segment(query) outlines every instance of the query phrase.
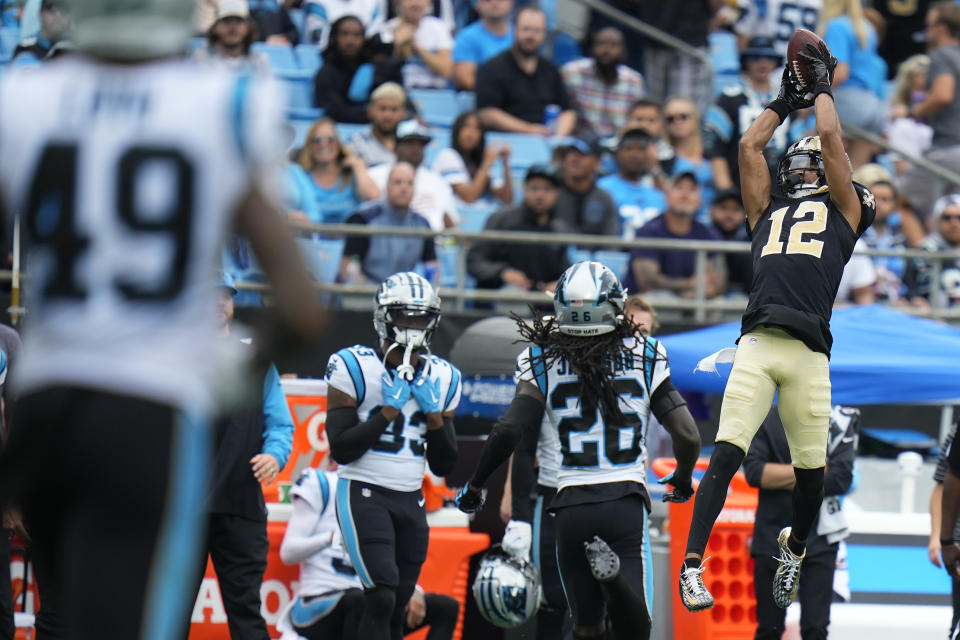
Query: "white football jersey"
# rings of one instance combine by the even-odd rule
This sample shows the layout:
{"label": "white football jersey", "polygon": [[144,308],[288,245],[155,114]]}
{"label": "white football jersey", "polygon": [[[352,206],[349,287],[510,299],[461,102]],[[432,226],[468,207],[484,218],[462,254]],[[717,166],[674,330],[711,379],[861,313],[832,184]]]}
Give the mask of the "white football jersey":
{"label": "white football jersey", "polygon": [[[558,485],[561,458],[560,445],[556,429],[546,427],[547,420],[540,427],[536,451],[537,469],[537,484],[556,489]],[[518,356],[514,377],[515,383],[522,379],[523,370],[530,366],[527,362],[529,347]]]}
{"label": "white football jersey", "polygon": [[[620,397],[620,407],[626,420],[620,426],[608,424],[599,408],[580,396],[580,383],[578,375],[565,360],[558,360],[547,369],[537,362],[540,346],[527,347],[518,357],[519,379],[537,385],[546,399],[545,412],[541,429],[541,448],[545,450],[552,446],[558,454],[558,490],[571,486],[630,481],[646,484],[646,448],[644,439],[650,412],[650,399],[653,393],[670,374],[666,350],[656,339],[649,337],[634,344],[634,338],[625,338],[625,343],[632,347],[633,361],[617,367],[613,383]],[[546,456],[540,458],[541,467],[552,458]]]}
{"label": "white football jersey", "polygon": [[275,197],[274,175],[282,154],[278,134],[282,122],[275,84],[267,78],[240,75],[211,66],[176,59],[141,65],[108,65],[73,55],[37,68],[9,71],[0,84],[0,188],[7,213],[19,215],[24,236],[29,239],[27,303],[30,310],[24,332],[24,354],[17,373],[20,391],[58,384],[90,386],[182,406],[207,404],[217,363],[214,320],[214,274],[231,217],[240,197],[255,180],[270,198]]}
{"label": "white football jersey", "polygon": [[746,12],[736,25],[736,32],[748,37],[768,37],[774,40],[774,46],[781,55],[786,56],[788,42],[796,29],[803,28],[816,33],[823,0],[765,0],[765,2],[749,2]]}
{"label": "white football jersey", "polygon": [[[399,491],[414,491],[421,488],[425,469],[427,419],[412,395],[399,415],[386,429],[376,444],[354,462],[340,465],[338,471],[340,477],[369,483]],[[383,407],[382,378],[385,371],[380,355],[373,349],[357,345],[339,351],[330,357],[326,375],[327,383],[355,400],[360,421],[364,421]],[[440,392],[443,399],[441,412],[452,411],[459,405],[461,394],[461,375],[458,369],[442,358],[430,356],[430,377],[440,379]]]}
{"label": "white football jersey", "polygon": [[305,468],[291,490],[291,499],[303,499],[319,516],[314,530],[311,535],[334,531],[333,543],[300,563],[300,583],[298,596],[306,596],[319,595],[351,588],[362,588],[361,581],[353,569],[348,555],[343,546],[336,511],[337,473],[309,468]]}

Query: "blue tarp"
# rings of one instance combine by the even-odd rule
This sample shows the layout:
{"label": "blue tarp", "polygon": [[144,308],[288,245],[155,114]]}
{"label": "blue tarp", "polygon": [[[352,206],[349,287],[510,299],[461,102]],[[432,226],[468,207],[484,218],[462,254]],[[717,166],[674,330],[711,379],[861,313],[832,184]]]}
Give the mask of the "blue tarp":
{"label": "blue tarp", "polygon": [[[903,314],[881,306],[869,306],[835,310],[830,324],[834,340],[830,363],[833,403],[854,405],[877,404],[921,404],[960,400],[960,330],[951,326]],[[680,389],[722,394],[731,365],[718,365],[718,373],[693,372],[697,362],[702,358],[720,349],[733,346],[739,335],[740,323],[736,322],[680,334],[666,335],[660,337],[669,352],[672,382]]]}

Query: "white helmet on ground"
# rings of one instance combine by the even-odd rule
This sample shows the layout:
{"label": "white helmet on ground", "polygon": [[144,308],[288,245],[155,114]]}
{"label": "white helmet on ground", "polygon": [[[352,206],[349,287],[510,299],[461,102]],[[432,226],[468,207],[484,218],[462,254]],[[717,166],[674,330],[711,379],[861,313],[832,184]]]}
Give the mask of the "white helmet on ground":
{"label": "white helmet on ground", "polygon": [[625,300],[625,293],[616,275],[602,263],[591,261],[575,263],[565,271],[558,280],[554,298],[554,308],[556,321],[560,332],[575,336],[594,336],[608,333],[614,330],[621,319]]}
{"label": "white helmet on ground", "polygon": [[532,563],[517,557],[487,554],[482,560],[472,590],[480,612],[487,621],[501,628],[511,628],[523,624],[537,613],[540,603],[541,578],[539,573]]}
{"label": "white helmet on ground", "polygon": [[95,56],[123,60],[144,60],[181,54],[188,50],[191,33],[191,17],[195,3],[191,0],[68,0],[72,26],[72,38],[78,49]]}
{"label": "white helmet on ground", "polygon": [[398,345],[405,348],[403,364],[398,369],[402,376],[412,379],[414,367],[411,361],[412,352],[417,349],[429,349],[430,341],[440,319],[440,298],[428,280],[413,272],[403,272],[389,276],[381,285],[375,297],[374,327],[382,342],[388,343],[386,349],[387,353]]}

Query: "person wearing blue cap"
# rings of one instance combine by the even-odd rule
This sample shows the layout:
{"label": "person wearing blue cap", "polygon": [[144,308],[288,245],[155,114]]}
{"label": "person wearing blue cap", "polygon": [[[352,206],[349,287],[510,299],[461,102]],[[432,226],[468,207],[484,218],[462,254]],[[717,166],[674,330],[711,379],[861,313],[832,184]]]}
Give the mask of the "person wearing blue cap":
{"label": "person wearing blue cap", "polygon": [[561,139],[557,147],[562,156],[562,184],[558,195],[556,207],[556,217],[578,232],[583,234],[617,236],[620,232],[620,223],[618,211],[610,195],[597,185],[597,174],[600,163],[601,146],[595,137],[580,136]]}
{"label": "person wearing blue cap", "polygon": [[[907,289],[907,297],[914,306],[926,307],[932,304],[935,296],[941,295],[946,306],[960,306],[960,259],[952,258],[941,260],[940,281],[935,282],[931,259],[915,258],[909,261],[903,279]],[[922,243],[920,247],[930,251],[960,251],[960,192],[940,197],[934,204],[932,214],[934,230]]]}
{"label": "person wearing blue cap", "polygon": [[[269,545],[266,528],[267,513],[260,482],[273,482],[286,463],[291,451],[294,427],[276,367],[271,363],[265,370],[261,396],[254,406],[232,412],[222,420],[217,431],[211,484],[208,496],[207,531],[202,562],[196,569],[192,593],[198,593],[209,554],[217,574],[231,639],[268,640],[269,636],[261,610],[260,591]],[[237,349],[250,349],[230,330],[234,312],[233,297],[238,293],[233,277],[221,270],[216,276],[217,300],[215,318],[219,336]]]}
{"label": "person wearing blue cap", "polygon": [[[715,180],[719,189],[737,188],[740,184],[738,154],[738,143],[742,134],[763,110],[774,95],[775,86],[771,79],[774,71],[783,64],[783,56],[778,53],[771,38],[757,37],[751,39],[740,55],[741,71],[741,84],[726,87],[708,111],[704,119],[704,154],[709,157],[714,168]],[[779,127],[763,153],[772,171],[788,143],[788,127]]]}

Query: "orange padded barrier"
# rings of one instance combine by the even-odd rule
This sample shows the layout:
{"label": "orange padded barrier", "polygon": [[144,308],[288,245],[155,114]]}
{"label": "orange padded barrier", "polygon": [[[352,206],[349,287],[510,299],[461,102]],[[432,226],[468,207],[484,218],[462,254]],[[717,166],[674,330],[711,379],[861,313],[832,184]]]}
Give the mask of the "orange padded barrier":
{"label": "orange padded barrier", "polygon": [[[700,640],[750,640],[754,635],[756,624],[756,605],[753,582],[753,561],[749,553],[749,540],[752,536],[758,497],[757,489],[749,486],[741,471],[732,480],[725,504],[712,531],[705,554],[709,558],[704,575],[706,586],[715,599],[715,607],[705,612],[689,613],[683,605],[675,587],[672,591],[673,638],[696,638]],[[670,555],[672,585],[678,585],[680,568],[683,561],[693,510],[694,498],[683,505],[671,503],[669,507]],[[661,458],[653,461],[652,469],[660,478],[675,470],[674,459]],[[702,459],[697,462],[696,469],[705,472],[709,460]]]}

